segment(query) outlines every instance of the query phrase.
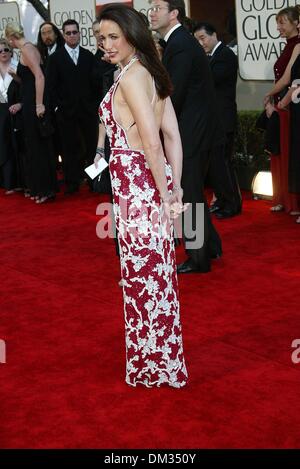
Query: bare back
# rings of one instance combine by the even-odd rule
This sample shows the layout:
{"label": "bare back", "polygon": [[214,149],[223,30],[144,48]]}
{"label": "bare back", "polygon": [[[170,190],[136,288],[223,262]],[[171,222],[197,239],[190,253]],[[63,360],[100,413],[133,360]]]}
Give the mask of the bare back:
{"label": "bare back", "polygon": [[[115,119],[120,126],[126,133],[128,143],[130,148],[138,150],[143,149],[143,145],[137,124],[136,124],[134,115],[141,104],[139,100],[139,94],[142,89],[144,100],[146,97],[149,113],[153,112],[156,125],[156,131],[159,132],[161,126],[165,104],[165,100],[161,100],[157,95],[154,80],[148,71],[138,62],[135,62],[126,72],[121,78],[114,94],[113,105],[113,111]],[[132,80],[133,76],[136,81],[137,93],[136,108],[130,108],[127,102],[123,91],[126,86],[126,82],[128,79]]]}

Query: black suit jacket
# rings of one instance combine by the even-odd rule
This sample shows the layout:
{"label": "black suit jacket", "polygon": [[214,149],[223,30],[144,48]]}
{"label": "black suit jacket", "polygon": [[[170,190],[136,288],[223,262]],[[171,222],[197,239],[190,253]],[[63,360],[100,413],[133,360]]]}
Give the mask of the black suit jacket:
{"label": "black suit jacket", "polygon": [[183,146],[184,158],[191,158],[196,157],[202,152],[208,151],[214,146],[222,143],[224,139],[224,135],[219,118],[217,109],[215,93],[212,76],[208,60],[203,50],[193,36],[187,32],[185,28],[180,25],[171,35],[164,50],[162,61],[170,75],[174,87],[174,91],[171,97],[178,121]]}
{"label": "black suit jacket", "polygon": [[[41,57],[44,70],[46,70],[49,59],[50,58],[52,54],[50,56],[49,54],[48,47],[44,45],[38,47]],[[55,51],[55,52],[59,49],[63,47],[64,47],[64,43],[57,43],[57,47]]]}
{"label": "black suit jacket", "polygon": [[5,163],[8,159],[12,157],[11,152],[15,144],[15,130],[20,130],[22,123],[22,115],[21,111],[20,111],[14,115],[9,113],[9,106],[21,102],[20,93],[20,87],[18,83],[14,80],[12,80],[7,90],[8,103],[1,103],[0,106],[0,166]]}
{"label": "black suit jacket", "polygon": [[236,89],[238,66],[238,61],[234,52],[223,43],[221,43],[213,55],[210,59],[210,64],[214,81],[217,99],[217,103],[222,121],[223,126],[226,133],[232,132],[235,130],[237,118]]}
{"label": "black suit jacket", "polygon": [[96,113],[99,99],[99,91],[97,97],[97,73],[96,60],[93,54],[88,50],[80,47],[80,49],[77,66],[74,63],[64,46],[52,54],[49,58],[46,74],[46,85],[49,91],[51,106],[54,110],[58,106],[59,112],[66,118],[70,118],[82,114],[87,114],[92,115]]}

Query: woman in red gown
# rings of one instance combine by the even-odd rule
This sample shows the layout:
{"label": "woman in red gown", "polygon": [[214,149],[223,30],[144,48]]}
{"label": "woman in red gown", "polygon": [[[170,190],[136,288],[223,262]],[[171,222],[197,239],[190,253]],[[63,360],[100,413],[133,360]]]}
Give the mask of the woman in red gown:
{"label": "woman in red gown", "polygon": [[292,63],[290,63],[292,55],[296,58],[298,54],[297,49],[299,47],[300,39],[298,35],[299,11],[296,7],[289,7],[280,11],[276,16],[277,26],[281,37],[287,39],[287,43],[282,53],[274,65],[275,85],[271,91],[265,96],[265,105],[268,116],[273,112],[278,112],[280,119],[280,155],[271,155],[271,168],[273,184],[273,198],[274,206],[270,209],[275,212],[284,210],[287,212],[299,210],[297,199],[293,195],[289,194],[288,178],[289,156],[290,148],[289,111],[281,110],[276,107],[281,97],[280,91],[284,95],[287,87],[290,82],[290,74]]}
{"label": "woman in red gown", "polygon": [[[289,178],[289,190],[298,203],[299,208],[300,206],[300,154],[299,150],[300,146],[299,138],[300,120],[300,54],[299,54],[293,65],[291,73],[291,86],[288,93],[284,97],[278,104],[279,109],[285,109],[289,105],[290,113],[290,122],[291,126],[290,141]],[[300,216],[295,221],[300,224]],[[294,214],[300,215],[298,210],[298,212]]]}
{"label": "woman in red gown", "polygon": [[[112,5],[102,9],[100,16],[101,43],[111,62],[120,66],[121,71],[116,81],[101,103],[99,112],[102,123],[99,128],[98,155],[95,159],[95,165],[104,152],[104,137],[106,132],[110,141],[111,153],[109,166],[112,183],[114,210],[118,234],[124,303],[126,347],[126,383],[132,386],[140,384],[150,387],[166,384],[178,389],[187,383],[187,374],[183,352],[173,232],[171,219],[183,211],[181,182],[182,162],[182,148],[175,113],[170,100],[171,86],[169,78],[160,61],[153,39],[141,15],[135,10],[122,4]],[[160,138],[160,130],[164,138],[164,150]]]}

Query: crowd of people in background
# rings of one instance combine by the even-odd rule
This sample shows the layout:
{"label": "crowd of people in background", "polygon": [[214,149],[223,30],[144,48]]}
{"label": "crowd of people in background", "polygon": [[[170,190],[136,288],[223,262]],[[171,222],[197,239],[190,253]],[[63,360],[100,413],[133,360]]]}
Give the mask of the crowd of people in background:
{"label": "crowd of people in background", "polygon": [[[0,40],[0,184],[6,195],[19,191],[39,205],[54,200],[60,188],[57,179],[57,172],[61,158],[65,185],[64,195],[69,196],[78,192],[85,179],[84,168],[93,163],[98,139],[98,109],[101,101],[119,74],[118,67],[106,60],[99,38],[99,23],[96,19],[92,28],[99,47],[95,55],[80,45],[80,29],[76,20],[66,20],[61,31],[51,22],[45,22],[40,27],[36,46],[27,40],[21,25],[9,24],[6,29],[6,39]],[[143,17],[154,37],[163,63],[171,78],[174,88],[172,100],[178,120],[183,144],[185,165],[182,179],[185,201],[205,203],[205,245],[202,252],[192,253],[188,263],[182,266],[183,271],[210,271],[210,259],[222,255],[221,241],[211,221],[212,214],[219,219],[230,218],[242,212],[242,198],[233,164],[234,144],[237,119],[236,90],[238,63],[235,53],[219,39],[215,26],[206,22],[197,23],[185,17],[182,0],[153,0],[147,16]],[[300,78],[299,10],[297,6],[286,8],[277,14],[276,20],[281,36],[287,39],[287,45],[275,65],[275,85],[265,98],[265,106],[268,117],[276,111],[280,119],[280,154],[271,157],[274,192],[274,211],[284,210],[299,217],[296,222],[300,223],[300,176],[300,160],[298,148],[298,130],[299,110],[292,94],[298,91],[296,80]],[[205,183],[213,188],[214,199],[207,206],[204,194]],[[102,178],[104,191],[111,192],[108,171]],[[164,33],[172,27],[172,48],[169,41],[170,35]],[[109,145],[106,140],[106,158],[109,159]],[[93,186],[91,179],[88,183],[92,192]]]}

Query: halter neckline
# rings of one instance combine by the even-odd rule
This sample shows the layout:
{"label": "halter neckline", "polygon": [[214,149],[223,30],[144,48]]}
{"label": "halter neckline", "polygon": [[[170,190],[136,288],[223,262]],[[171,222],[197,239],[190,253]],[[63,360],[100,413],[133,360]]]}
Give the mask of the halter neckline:
{"label": "halter neckline", "polygon": [[134,55],[130,60],[123,68],[123,70],[122,68],[119,76],[123,74],[132,64],[138,60],[139,60],[137,55]]}

